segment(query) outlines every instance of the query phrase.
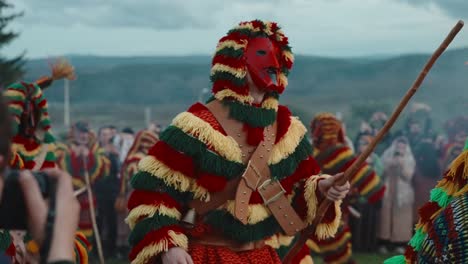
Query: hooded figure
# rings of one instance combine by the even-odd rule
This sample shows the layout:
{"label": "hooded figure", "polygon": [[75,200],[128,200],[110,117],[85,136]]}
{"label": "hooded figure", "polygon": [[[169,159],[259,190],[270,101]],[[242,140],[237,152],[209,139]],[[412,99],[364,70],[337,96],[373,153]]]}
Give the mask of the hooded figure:
{"label": "hooded figure", "polygon": [[420,263],[424,264],[441,263],[468,263],[468,222],[467,220],[468,208],[468,139],[467,138],[463,152],[458,155],[452,162],[443,178],[435,187],[431,192],[429,201],[419,209],[419,220],[415,228],[415,233],[408,244],[403,255],[396,256],[385,261],[385,264],[405,264]]}
{"label": "hooded figure", "polygon": [[[352,190],[349,195],[345,200],[342,206],[343,215],[338,232],[333,238],[325,239],[314,238],[307,243],[315,253],[319,253],[323,256],[325,263],[353,263],[352,256],[351,231],[349,226],[350,210],[350,206],[365,204],[374,204],[381,199],[385,191],[385,189],[380,178],[368,164],[363,164],[359,171],[350,181]],[[345,138],[346,138],[342,123],[332,113],[322,113],[315,116],[311,124],[311,130],[313,141],[314,153],[314,157],[318,163],[323,173],[334,174],[344,172],[356,161],[357,157],[347,145]],[[375,233],[374,226],[368,226],[367,233]]]}
{"label": "hooded figure", "polygon": [[385,251],[390,246],[397,246],[396,250],[401,251],[404,244],[408,242],[412,234],[413,214],[414,192],[412,185],[412,180],[416,166],[416,162],[412,153],[408,140],[404,137],[398,137],[393,142],[391,146],[386,150],[382,156],[382,160],[384,165],[383,181],[386,186],[387,190],[384,196],[380,216],[380,223],[377,235],[384,243],[381,248],[381,251]]}
{"label": "hooded figure", "polygon": [[[328,175],[317,176],[320,170],[312,156],[312,149],[307,139],[305,126],[284,106],[279,105],[278,98],[287,86],[287,76],[293,64],[293,56],[286,37],[276,23],[255,20],[241,23],[226,34],[218,43],[212,63],[211,74],[213,98],[205,105],[198,102],[176,117],[168,128],[160,135],[160,139],[139,163],[139,170],[131,180],[133,191],[128,202],[129,213],[126,221],[132,229],[128,240],[132,248],[129,258],[132,263],[152,263],[159,260],[163,263],[274,263],[281,263],[275,249],[284,243],[291,243],[293,237],[313,220],[319,202],[326,197],[337,202],[326,212],[327,216],[318,227],[316,235],[322,238],[330,237],[336,232],[341,214],[339,203],[348,190],[349,184],[338,186],[333,185],[334,178]],[[310,261],[310,256],[304,256]]]}

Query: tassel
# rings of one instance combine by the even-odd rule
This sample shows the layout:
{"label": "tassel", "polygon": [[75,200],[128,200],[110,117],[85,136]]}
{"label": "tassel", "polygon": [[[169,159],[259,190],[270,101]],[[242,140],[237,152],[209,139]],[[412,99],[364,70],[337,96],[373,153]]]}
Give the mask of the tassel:
{"label": "tassel", "polygon": [[58,80],[65,78],[69,80],[74,80],[76,79],[75,70],[73,66],[65,59],[63,58],[58,58],[54,63],[50,64],[51,70],[51,76],[46,76],[42,77],[35,82],[41,89],[44,89],[50,86],[53,82],[53,81]]}

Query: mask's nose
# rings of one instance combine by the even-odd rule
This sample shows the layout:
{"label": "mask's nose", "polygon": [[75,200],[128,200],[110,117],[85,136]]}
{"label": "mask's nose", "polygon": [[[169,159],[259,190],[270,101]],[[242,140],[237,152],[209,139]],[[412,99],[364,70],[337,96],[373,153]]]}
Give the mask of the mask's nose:
{"label": "mask's nose", "polygon": [[269,68],[267,71],[269,76],[271,80],[274,85],[278,85],[278,70],[274,68]]}

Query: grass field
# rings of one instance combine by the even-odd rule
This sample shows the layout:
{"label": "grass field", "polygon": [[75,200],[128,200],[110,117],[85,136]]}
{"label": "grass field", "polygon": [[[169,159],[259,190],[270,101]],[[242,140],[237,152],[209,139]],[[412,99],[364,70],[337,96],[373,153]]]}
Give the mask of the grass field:
{"label": "grass field", "polygon": [[[354,255],[354,257],[355,261],[359,264],[379,264],[383,263],[383,261],[392,256],[388,255],[374,254],[369,253],[369,254],[358,253]],[[123,261],[114,260],[110,260],[106,263],[113,264],[122,264],[127,263],[129,262]],[[314,264],[323,264],[323,262],[319,259],[314,259]]]}

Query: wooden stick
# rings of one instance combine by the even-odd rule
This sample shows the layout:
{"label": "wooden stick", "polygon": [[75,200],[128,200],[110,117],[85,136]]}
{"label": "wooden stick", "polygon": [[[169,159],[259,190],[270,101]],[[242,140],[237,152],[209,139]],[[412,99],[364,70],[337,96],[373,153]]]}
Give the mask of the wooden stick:
{"label": "wooden stick", "polygon": [[[414,94],[415,94],[435,62],[446,49],[465,24],[461,19],[453,28],[438,48],[430,58],[422,70],[413,84],[394,111],[390,118],[365,150],[353,164],[345,171],[344,176],[337,181],[337,185],[343,185],[355,175],[362,166],[366,160],[373,152],[377,145],[387,133],[393,125]],[[292,260],[297,254],[312,234],[314,234],[316,228],[323,218],[329,207],[332,203],[332,201],[325,199],[320,205],[317,211],[317,214],[312,224],[304,230],[301,233],[300,237],[287,254],[282,263],[291,263]]]}
{"label": "wooden stick", "polygon": [[86,162],[85,157],[82,157],[85,175],[85,179],[88,197],[90,209],[90,213],[92,224],[93,229],[96,242],[100,261],[101,264],[105,264],[104,256],[100,236],[99,230],[97,225],[96,216],[94,205],[94,201],[93,196],[90,180],[89,172],[88,171]]}
{"label": "wooden stick", "polygon": [[74,192],[74,196],[77,197],[83,193],[88,189],[86,185],[85,187],[83,187],[75,191]]}

